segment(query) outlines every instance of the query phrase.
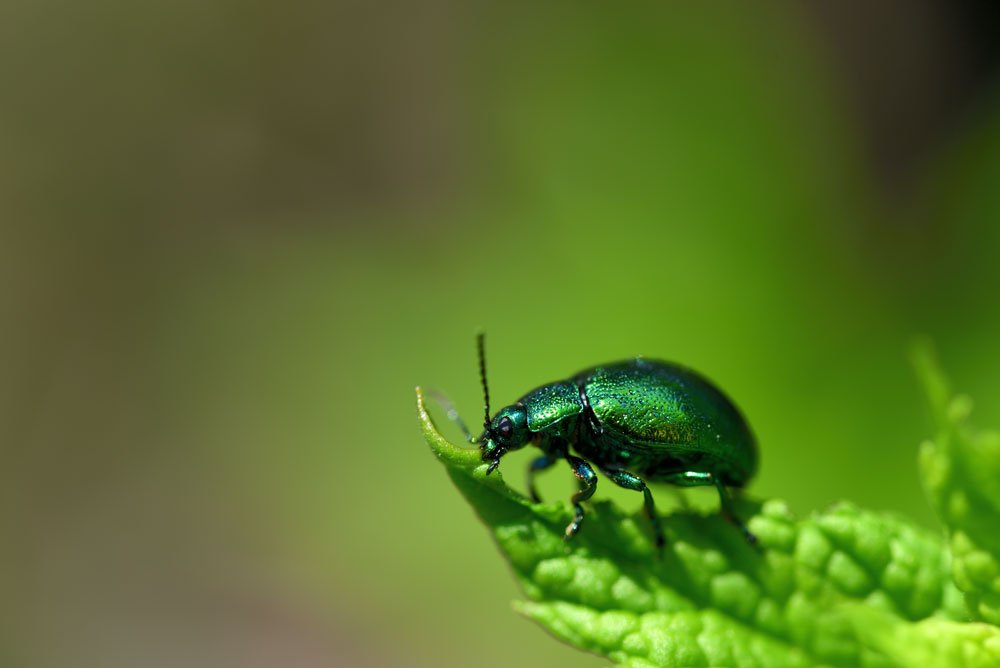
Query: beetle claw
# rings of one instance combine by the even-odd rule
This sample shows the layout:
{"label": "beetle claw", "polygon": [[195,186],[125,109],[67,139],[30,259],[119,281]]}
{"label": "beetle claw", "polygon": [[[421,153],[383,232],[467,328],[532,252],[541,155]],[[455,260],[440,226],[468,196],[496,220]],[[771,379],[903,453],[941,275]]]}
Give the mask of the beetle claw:
{"label": "beetle claw", "polygon": [[486,475],[490,475],[499,465],[499,458],[495,458],[490,464],[486,471]]}

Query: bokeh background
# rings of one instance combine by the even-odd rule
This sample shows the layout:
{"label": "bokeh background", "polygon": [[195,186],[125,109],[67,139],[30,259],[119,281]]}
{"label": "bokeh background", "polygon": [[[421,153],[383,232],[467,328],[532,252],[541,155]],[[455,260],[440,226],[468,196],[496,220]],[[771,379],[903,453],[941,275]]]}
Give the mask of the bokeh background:
{"label": "bokeh background", "polygon": [[[785,498],[802,516],[842,498],[934,523],[916,482],[915,451],[930,425],[906,355],[914,336],[931,336],[956,384],[976,397],[979,422],[1000,425],[1000,269],[1000,102],[996,10],[987,2],[647,3],[337,2],[12,0],[4,5],[0,39],[0,665],[39,667],[604,665],[554,642],[508,608],[518,592],[494,547],[422,441],[415,423],[414,386],[445,389],[473,424],[481,410],[473,337],[478,326],[489,332],[490,377],[495,405],[591,364],[637,354],[683,361],[718,381],[744,409],[761,441],[763,464],[752,494]],[[571,484],[557,469],[541,481],[546,496],[563,499]],[[502,470],[520,486],[524,460],[511,457]],[[640,500],[604,486],[597,491],[638,509]]]}

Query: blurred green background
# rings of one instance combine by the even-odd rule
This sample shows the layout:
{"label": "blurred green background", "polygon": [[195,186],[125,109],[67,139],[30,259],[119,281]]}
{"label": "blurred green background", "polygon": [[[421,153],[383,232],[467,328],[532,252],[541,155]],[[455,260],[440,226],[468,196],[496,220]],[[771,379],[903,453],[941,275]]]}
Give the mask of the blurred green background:
{"label": "blurred green background", "polygon": [[[0,665],[43,667],[604,665],[552,641],[508,607],[518,593],[499,555],[422,441],[415,422],[414,386],[446,390],[472,423],[482,411],[472,336],[479,326],[489,333],[490,382],[495,405],[591,364],[641,354],[684,362],[719,382],[746,412],[762,444],[762,468],[752,494],[786,499],[803,516],[842,498],[933,522],[917,483],[914,452],[930,426],[906,354],[915,335],[931,336],[957,385],[976,397],[980,423],[999,425],[1000,122],[992,9],[978,2],[776,3],[693,6],[677,3],[238,2],[96,3],[16,0],[6,6],[0,34],[0,449]],[[540,481],[546,497],[564,498],[571,482],[557,469]],[[520,487],[524,460],[512,456],[501,471]],[[640,499],[604,486],[597,492],[638,509]]]}

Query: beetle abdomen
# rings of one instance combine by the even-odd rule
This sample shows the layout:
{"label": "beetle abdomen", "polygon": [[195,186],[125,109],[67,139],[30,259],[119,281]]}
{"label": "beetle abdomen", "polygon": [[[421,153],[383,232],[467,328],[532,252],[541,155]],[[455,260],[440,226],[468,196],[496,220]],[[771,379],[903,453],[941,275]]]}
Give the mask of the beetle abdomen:
{"label": "beetle abdomen", "polygon": [[590,439],[589,447],[606,448],[605,456],[613,460],[630,459],[635,463],[629,470],[650,474],[653,478],[681,469],[712,472],[725,479],[726,484],[743,485],[753,474],[756,467],[756,447],[753,437],[742,416],[730,400],[710,382],[694,372],[670,363],[638,359],[593,368],[578,375],[575,380],[587,400],[600,426]]}

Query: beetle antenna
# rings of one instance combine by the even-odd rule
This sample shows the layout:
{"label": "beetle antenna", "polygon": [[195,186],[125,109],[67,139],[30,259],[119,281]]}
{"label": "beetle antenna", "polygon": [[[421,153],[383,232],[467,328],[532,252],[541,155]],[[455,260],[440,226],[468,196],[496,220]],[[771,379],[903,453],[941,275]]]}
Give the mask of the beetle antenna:
{"label": "beetle antenna", "polygon": [[485,335],[483,331],[477,334],[477,342],[481,382],[484,394],[485,410],[485,414],[484,425],[486,432],[492,434],[490,415],[490,406],[489,395],[486,372],[485,347]]}
{"label": "beetle antenna", "polygon": [[434,389],[429,389],[425,391],[428,396],[442,406],[446,412],[447,418],[456,424],[463,434],[469,443],[476,443],[476,439],[471,433],[452,402],[446,395],[439,391]]}

